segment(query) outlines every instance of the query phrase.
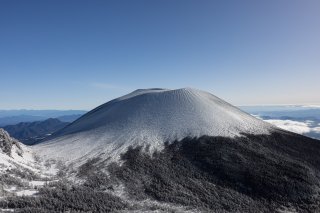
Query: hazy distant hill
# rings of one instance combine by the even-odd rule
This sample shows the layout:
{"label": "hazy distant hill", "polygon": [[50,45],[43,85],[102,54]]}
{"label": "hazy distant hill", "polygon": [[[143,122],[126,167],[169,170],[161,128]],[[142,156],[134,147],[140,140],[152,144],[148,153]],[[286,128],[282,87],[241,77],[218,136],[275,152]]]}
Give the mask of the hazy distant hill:
{"label": "hazy distant hill", "polygon": [[313,118],[320,119],[320,107],[315,107],[309,106],[311,107],[305,106],[295,106],[287,105],[289,106],[283,105],[285,106],[241,106],[240,108],[245,111],[250,113],[251,114],[262,116],[269,116],[273,118],[280,118],[284,116],[285,116],[297,119],[300,118]]}
{"label": "hazy distant hill", "polygon": [[4,126],[3,129],[4,129],[13,137],[17,139],[23,143],[29,145],[31,145],[51,134],[56,131],[61,129],[66,126],[69,122],[63,122],[57,119],[52,118],[42,121],[28,122],[24,122],[13,125]]}
{"label": "hazy distant hill", "polygon": [[0,127],[2,127],[8,125],[13,125],[22,122],[26,122],[41,121],[46,119],[48,118],[40,116],[24,115],[18,115],[16,116],[0,117]]}
{"label": "hazy distant hill", "polygon": [[83,114],[87,112],[84,110],[28,110],[22,109],[20,110],[0,110],[0,117],[5,117],[23,115],[35,116],[46,117],[51,117],[53,118],[68,115],[79,114]]}
{"label": "hazy distant hill", "polygon": [[0,110],[0,127],[17,124],[21,122],[27,122],[42,121],[51,118],[57,118],[62,121],[67,122],[71,122],[75,120],[85,113],[86,113],[86,111],[80,110]]}

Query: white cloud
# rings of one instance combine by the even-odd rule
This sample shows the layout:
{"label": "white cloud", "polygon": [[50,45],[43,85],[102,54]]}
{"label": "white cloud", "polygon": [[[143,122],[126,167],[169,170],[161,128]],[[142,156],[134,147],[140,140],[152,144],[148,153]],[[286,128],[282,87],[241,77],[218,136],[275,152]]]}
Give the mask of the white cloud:
{"label": "white cloud", "polygon": [[263,120],[274,125],[282,129],[300,134],[303,134],[313,132],[320,134],[320,124],[319,122],[318,126],[314,127],[310,126],[315,122],[309,120],[303,121],[305,122],[289,120],[270,119],[269,119],[267,120]]}
{"label": "white cloud", "polygon": [[320,108],[320,105],[302,105],[302,107],[307,108]]}
{"label": "white cloud", "polygon": [[308,133],[312,131],[314,129],[310,127],[309,126],[308,122],[301,122],[289,120],[284,120],[268,119],[270,120],[265,120],[265,121],[274,125],[285,130],[286,130],[300,134]]}
{"label": "white cloud", "polygon": [[305,123],[309,125],[308,126],[313,124],[315,122],[311,120],[306,120]]}
{"label": "white cloud", "polygon": [[[317,133],[320,133],[320,126],[313,128],[313,131]],[[320,125],[320,124],[319,123],[319,125]]]}
{"label": "white cloud", "polygon": [[319,123],[316,125],[315,121],[310,120],[300,121],[288,120],[272,119],[268,119],[264,120],[258,115],[251,114],[257,118],[269,123],[270,123],[282,129],[300,134],[313,133],[320,134],[320,123]]}

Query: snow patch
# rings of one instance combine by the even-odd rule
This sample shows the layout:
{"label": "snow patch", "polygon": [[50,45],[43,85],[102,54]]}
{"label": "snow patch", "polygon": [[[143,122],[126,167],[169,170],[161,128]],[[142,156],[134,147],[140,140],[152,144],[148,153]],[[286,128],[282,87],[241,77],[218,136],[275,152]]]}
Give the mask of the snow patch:
{"label": "snow patch", "polygon": [[16,195],[19,196],[32,196],[38,193],[38,191],[37,190],[33,190],[28,189],[24,190],[16,192]]}

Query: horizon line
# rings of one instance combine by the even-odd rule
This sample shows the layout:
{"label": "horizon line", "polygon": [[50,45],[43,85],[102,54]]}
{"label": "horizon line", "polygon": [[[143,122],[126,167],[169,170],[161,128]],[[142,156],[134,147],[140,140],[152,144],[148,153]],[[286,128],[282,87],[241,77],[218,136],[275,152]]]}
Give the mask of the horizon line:
{"label": "horizon line", "polygon": [[[315,108],[320,108],[320,104],[242,104],[238,105],[234,105],[234,106],[239,107],[296,107]],[[95,108],[95,107],[91,109],[69,109],[71,108],[66,109],[62,109],[46,108],[34,109],[36,108],[13,108],[7,109],[9,108],[3,109],[0,108],[0,111],[87,111],[87,112]],[[99,106],[98,104],[97,108]]]}

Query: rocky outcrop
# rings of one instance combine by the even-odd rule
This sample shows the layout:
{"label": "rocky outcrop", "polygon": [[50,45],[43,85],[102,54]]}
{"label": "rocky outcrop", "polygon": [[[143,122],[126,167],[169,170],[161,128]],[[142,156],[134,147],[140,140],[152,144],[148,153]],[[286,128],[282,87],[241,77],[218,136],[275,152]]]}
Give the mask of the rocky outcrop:
{"label": "rocky outcrop", "polygon": [[23,151],[19,143],[19,141],[11,137],[10,137],[9,133],[4,130],[5,129],[0,128],[0,152],[2,152],[7,155],[12,156],[13,147],[14,149],[15,147],[15,152],[16,150],[17,154],[21,156],[23,153]]}

